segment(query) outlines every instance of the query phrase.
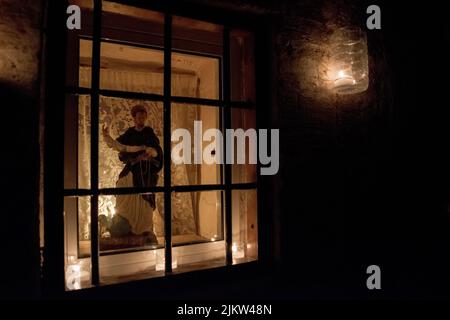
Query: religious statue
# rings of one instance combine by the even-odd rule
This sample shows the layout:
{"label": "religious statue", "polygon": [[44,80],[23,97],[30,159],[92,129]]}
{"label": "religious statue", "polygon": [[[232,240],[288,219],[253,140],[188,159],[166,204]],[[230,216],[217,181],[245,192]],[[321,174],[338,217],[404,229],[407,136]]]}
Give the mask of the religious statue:
{"label": "religious statue", "polygon": [[[116,185],[118,188],[135,187],[153,187],[157,185],[158,179],[158,174],[161,170],[163,166],[163,152],[158,138],[151,127],[146,126],[147,118],[147,111],[143,105],[136,105],[131,109],[131,113],[135,126],[129,128],[115,140],[110,136],[108,127],[104,126],[102,129],[103,136],[106,143],[109,147],[119,152],[119,158],[125,165],[118,177]],[[148,245],[158,244],[156,236],[153,229],[153,212],[156,207],[155,194],[139,194],[117,195],[116,200],[115,214],[109,222],[105,216],[100,216],[99,219],[100,228],[106,229],[110,234],[112,240],[132,238],[136,236],[144,240],[143,244]]]}

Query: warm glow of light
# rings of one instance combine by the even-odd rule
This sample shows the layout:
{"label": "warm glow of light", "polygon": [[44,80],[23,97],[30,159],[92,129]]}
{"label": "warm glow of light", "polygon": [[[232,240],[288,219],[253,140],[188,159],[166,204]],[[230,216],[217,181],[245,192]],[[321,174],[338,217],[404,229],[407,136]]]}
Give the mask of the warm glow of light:
{"label": "warm glow of light", "polygon": [[330,59],[327,66],[327,76],[330,89],[339,94],[350,94],[366,91],[369,83],[368,78],[368,62],[367,41],[365,32],[359,28],[349,27],[344,27],[335,30],[330,39],[330,48],[331,52]]}
{"label": "warm glow of light", "polygon": [[99,215],[104,215],[110,219],[115,216],[116,212],[115,207],[115,197],[113,196],[102,196],[99,204]]}
{"label": "warm glow of light", "polygon": [[[164,250],[156,250],[154,251],[155,253],[156,265],[155,267],[156,271],[164,271],[165,269],[165,254]],[[177,260],[177,256],[176,252],[173,251],[172,254],[172,269],[176,269],[178,265]]]}
{"label": "warm glow of light", "polygon": [[66,285],[67,289],[72,290],[77,290],[81,289],[81,266],[77,260],[74,256],[69,256],[68,259],[69,264],[67,265],[66,270]]}
{"label": "warm glow of light", "polygon": [[244,247],[242,243],[237,242],[232,244],[232,248],[233,258],[238,259],[244,258],[245,256]]}
{"label": "warm glow of light", "polygon": [[73,265],[72,267],[71,265],[73,272],[79,273],[80,271],[81,273],[81,266],[79,265]]}

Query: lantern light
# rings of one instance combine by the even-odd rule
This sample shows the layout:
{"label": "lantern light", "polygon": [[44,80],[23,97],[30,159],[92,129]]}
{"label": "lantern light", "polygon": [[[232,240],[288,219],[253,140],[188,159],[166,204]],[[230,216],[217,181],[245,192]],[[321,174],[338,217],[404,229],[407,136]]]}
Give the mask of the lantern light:
{"label": "lantern light", "polygon": [[232,250],[233,258],[236,259],[241,259],[245,257],[244,245],[242,242],[238,241],[232,244]]}
{"label": "lantern light", "polygon": [[367,40],[366,33],[359,28],[349,27],[343,27],[334,31],[330,38],[331,42],[331,57],[330,65],[328,69],[328,77],[331,83],[331,89],[338,94],[351,94],[365,91],[368,87],[369,81]]}

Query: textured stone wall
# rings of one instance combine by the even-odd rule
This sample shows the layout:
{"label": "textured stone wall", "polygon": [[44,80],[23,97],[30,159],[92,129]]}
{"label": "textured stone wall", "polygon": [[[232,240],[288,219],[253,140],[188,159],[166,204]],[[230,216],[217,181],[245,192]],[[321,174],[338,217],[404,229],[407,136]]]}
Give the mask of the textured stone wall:
{"label": "textured stone wall", "polygon": [[35,296],[39,294],[39,193],[39,92],[39,70],[41,46],[40,28],[42,12],[42,1],[30,0],[0,0],[0,96],[1,114],[2,158],[1,163],[3,184],[2,191],[7,193],[2,196],[1,212],[2,216],[2,230],[1,235],[2,259],[1,268],[4,268],[0,296],[8,298]]}
{"label": "textured stone wall", "polygon": [[339,25],[358,25],[365,28],[366,7],[363,1],[287,1],[283,6],[282,21],[276,29],[274,60],[276,64],[277,82],[276,94],[277,124],[281,129],[281,152],[280,189],[279,193],[283,223],[282,256],[286,264],[301,266],[304,276],[299,275],[300,281],[309,282],[315,286],[341,288],[350,287],[351,279],[367,261],[362,252],[358,252],[358,244],[371,248],[372,258],[377,256],[377,247],[368,236],[374,225],[367,227],[367,219],[376,206],[376,178],[384,148],[383,136],[388,125],[391,105],[390,97],[389,70],[381,33],[368,31],[369,69],[370,84],[367,91],[344,96],[335,94],[327,88],[325,74],[330,51],[328,44],[329,37]]}
{"label": "textured stone wall", "polygon": [[7,0],[0,0],[0,81],[17,85],[34,94],[36,93],[37,85],[40,50],[40,30],[42,4],[41,1],[31,0],[23,0],[19,1]]}

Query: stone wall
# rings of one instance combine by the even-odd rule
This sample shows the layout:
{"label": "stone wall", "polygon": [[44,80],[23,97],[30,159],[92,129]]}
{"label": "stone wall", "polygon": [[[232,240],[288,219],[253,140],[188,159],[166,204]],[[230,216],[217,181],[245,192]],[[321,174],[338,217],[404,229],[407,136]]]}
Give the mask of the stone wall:
{"label": "stone wall", "polygon": [[6,0],[0,0],[0,14],[1,18],[0,23],[0,81],[16,85],[21,87],[32,95],[36,95],[38,86],[37,87],[41,41],[40,29],[41,19],[42,5],[41,1],[27,0],[18,1]]}
{"label": "stone wall", "polygon": [[[369,69],[370,84],[366,92],[348,95],[338,95],[327,89],[325,72],[330,50],[328,44],[329,37],[338,26],[355,24],[364,29],[367,5],[362,1],[290,1],[283,6],[283,21],[276,30],[275,56],[278,85],[277,94],[278,125],[281,129],[281,141],[280,200],[283,223],[282,256],[286,264],[301,266],[304,275],[299,275],[299,280],[317,286],[344,288],[349,284],[347,276],[354,274],[356,255],[360,257],[355,268],[362,268],[367,259],[357,252],[358,243],[372,248],[371,241],[363,231],[366,220],[372,209],[367,204],[376,202],[374,186],[383,148],[387,148],[383,141],[389,122],[389,113],[392,108],[388,64],[380,31],[368,31]],[[372,257],[378,256],[372,249]]]}
{"label": "stone wall", "polygon": [[34,0],[0,0],[0,85],[2,148],[2,191],[7,193],[2,195],[2,230],[1,234],[2,260],[2,281],[0,296],[10,298],[35,296],[39,294],[39,208],[39,116],[39,72],[41,48],[41,38],[40,29],[42,13],[42,2]]}

